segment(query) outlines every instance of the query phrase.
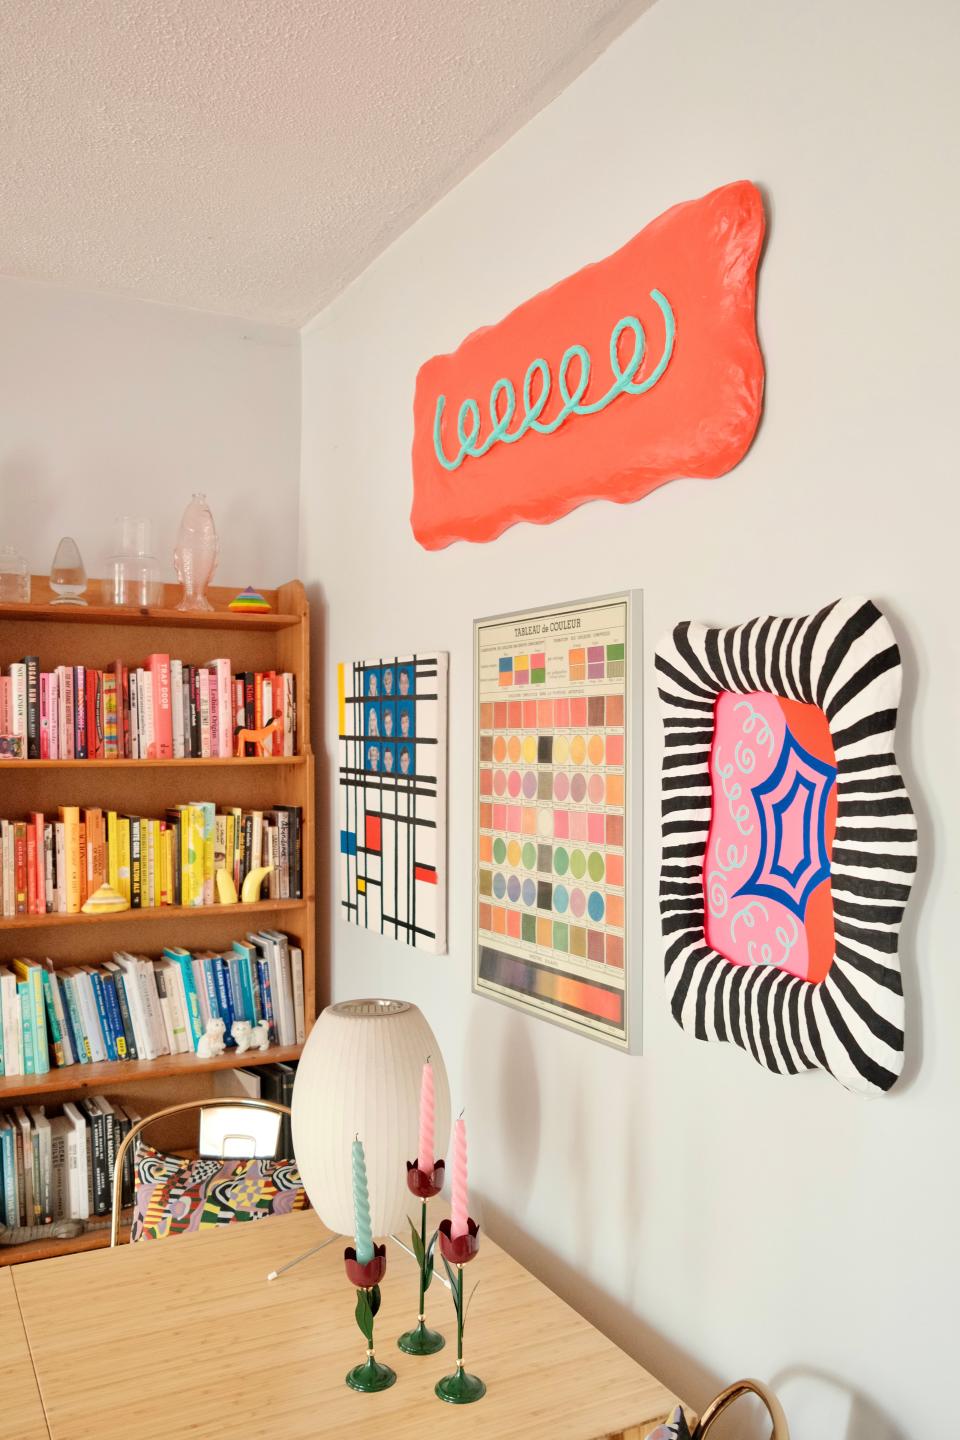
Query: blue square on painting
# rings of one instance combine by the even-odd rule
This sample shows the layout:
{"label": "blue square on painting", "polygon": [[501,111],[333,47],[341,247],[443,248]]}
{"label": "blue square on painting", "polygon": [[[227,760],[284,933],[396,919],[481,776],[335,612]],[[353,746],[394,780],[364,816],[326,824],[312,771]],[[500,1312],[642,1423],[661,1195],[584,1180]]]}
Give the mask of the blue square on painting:
{"label": "blue square on painting", "polygon": [[354,857],[357,853],[357,838],[355,833],[341,830],[340,835],[340,849],[343,854]]}
{"label": "blue square on painting", "polygon": [[412,699],[407,701],[399,700],[396,706],[396,733],[400,740],[411,738],[415,735],[415,703]]}
{"label": "blue square on painting", "polygon": [[397,773],[398,764],[397,745],[392,743],[382,742],[380,747],[381,753],[381,768],[383,773],[388,775]]}
{"label": "blue square on painting", "polygon": [[372,773],[379,773],[382,768],[381,743],[366,741],[364,744],[363,769]]}
{"label": "blue square on painting", "polygon": [[375,667],[365,669],[363,680],[363,692],[365,696],[374,699],[379,698],[382,690],[381,673],[380,669]]}
{"label": "blue square on painting", "polygon": [[388,699],[392,699],[396,696],[397,686],[396,667],[390,666],[383,666],[381,669],[381,689],[382,697]]}
{"label": "blue square on painting", "polygon": [[380,704],[380,735],[382,739],[390,741],[397,737],[397,716],[395,704],[385,701]]}
{"label": "blue square on painting", "polygon": [[415,772],[415,746],[411,744],[406,744],[401,741],[397,747],[397,757],[398,773],[402,776],[412,776]]}
{"label": "blue square on painting", "polygon": [[380,714],[380,703],[366,702],[364,708],[364,733],[367,737],[380,738],[381,733]]}
{"label": "blue square on painting", "polygon": [[396,673],[396,679],[395,692],[398,698],[402,700],[408,697],[412,697],[416,694],[414,666],[410,665],[399,665],[395,667]]}
{"label": "blue square on painting", "polygon": [[500,673],[510,673],[513,669],[513,656],[499,658],[499,669]]}

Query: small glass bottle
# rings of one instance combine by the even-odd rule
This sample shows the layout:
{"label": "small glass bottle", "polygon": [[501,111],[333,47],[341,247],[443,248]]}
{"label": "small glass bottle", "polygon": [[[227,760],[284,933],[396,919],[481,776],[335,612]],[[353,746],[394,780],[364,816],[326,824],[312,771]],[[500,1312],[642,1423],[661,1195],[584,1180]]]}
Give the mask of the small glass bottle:
{"label": "small glass bottle", "polygon": [[29,603],[31,595],[31,578],[25,558],[12,546],[1,546],[0,551],[0,603]]}
{"label": "small glass bottle", "polygon": [[88,601],[83,597],[87,587],[87,577],[83,561],[77,543],[70,537],[63,537],[59,543],[50,569],[50,587],[56,593],[50,604],[88,605]]}

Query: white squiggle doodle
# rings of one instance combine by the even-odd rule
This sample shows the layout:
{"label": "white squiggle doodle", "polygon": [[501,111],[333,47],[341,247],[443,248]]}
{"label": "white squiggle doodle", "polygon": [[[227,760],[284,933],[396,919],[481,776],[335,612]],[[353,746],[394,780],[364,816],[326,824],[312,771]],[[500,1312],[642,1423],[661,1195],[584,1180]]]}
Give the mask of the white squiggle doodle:
{"label": "white squiggle doodle", "polygon": [[717,745],[714,760],[714,769],[720,780],[724,795],[727,800],[730,817],[742,836],[750,835],[755,827],[749,822],[750,809],[747,804],[737,804],[744,791],[737,780],[728,786],[728,782],[734,774],[734,764],[722,764],[720,750]]}
{"label": "white squiggle doodle", "polygon": [[734,758],[741,772],[746,775],[752,774],[756,767],[756,756],[754,751],[741,740],[736,743],[734,751]]}
{"label": "white squiggle doodle", "polygon": [[783,953],[777,960],[773,960],[771,944],[765,942],[760,945],[759,961],[754,954],[756,942],[752,941],[748,942],[747,949],[748,958],[752,964],[774,964],[779,968],[783,967],[796,943],[799,936],[799,932],[795,918],[791,915],[789,919],[793,929],[792,937],[788,936],[787,932],[783,926],[778,926],[774,933],[775,939],[783,948]]}
{"label": "white squiggle doodle", "polygon": [[708,902],[711,913],[718,918],[722,918],[726,915],[729,905],[729,897],[725,884],[725,877],[732,872],[743,868],[747,859],[747,847],[742,847],[742,854],[733,842],[728,843],[726,850],[726,861],[721,852],[721,842],[718,838],[715,843],[716,868],[708,872]]}
{"label": "white squiggle doodle", "polygon": [[730,932],[731,940],[735,940],[735,931],[738,921],[742,920],[749,930],[755,928],[756,922],[754,911],[759,911],[765,920],[769,920],[769,914],[764,904],[760,901],[755,900],[750,902],[732,917],[730,923]]}
{"label": "white squiggle doodle", "polygon": [[773,757],[775,745],[775,737],[767,721],[746,699],[742,699],[734,705],[735,712],[745,708],[749,713],[741,723],[742,733],[750,736],[757,728],[756,741],[758,745],[767,747],[769,758]]}

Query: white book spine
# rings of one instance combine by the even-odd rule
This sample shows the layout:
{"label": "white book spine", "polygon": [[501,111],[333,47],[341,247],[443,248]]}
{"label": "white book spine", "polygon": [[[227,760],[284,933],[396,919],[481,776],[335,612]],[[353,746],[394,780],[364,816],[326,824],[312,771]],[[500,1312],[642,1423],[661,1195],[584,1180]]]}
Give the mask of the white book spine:
{"label": "white book spine", "polygon": [[54,1220],[70,1218],[71,1204],[68,1152],[68,1138],[72,1128],[69,1118],[62,1114],[50,1120],[51,1176],[51,1207]]}
{"label": "white book spine", "polygon": [[26,665],[21,662],[14,662],[9,668],[11,687],[12,734],[25,738],[27,733],[26,720]]}
{"label": "white book spine", "polygon": [[157,753],[154,708],[154,689],[152,672],[142,669],[138,674],[141,691],[141,758],[156,759]]}
{"label": "white book spine", "polygon": [[171,659],[170,666],[171,701],[171,716],[173,740],[173,758],[185,758],[184,741],[183,664],[181,660]]}
{"label": "white book spine", "polygon": [[16,1106],[14,1112],[15,1119],[20,1131],[22,1150],[24,1182],[24,1216],[26,1224],[33,1224],[36,1218],[35,1209],[33,1155],[33,1141],[29,1115],[23,1106]]}
{"label": "white book spine", "polygon": [[146,1022],[137,963],[133,957],[115,951],[113,959],[124,974],[124,988],[133,1026],[138,1055],[142,1059],[152,1060],[157,1056],[152,1044],[152,1034]]}
{"label": "white book spine", "polygon": [[89,973],[82,969],[74,972],[74,992],[80,1006],[84,1027],[90,1047],[92,1062],[106,1061],[107,1054],[91,977]]}
{"label": "white book spine", "polygon": [[302,950],[298,947],[290,947],[290,954],[292,977],[294,1015],[296,1036],[296,1044],[305,1044],[305,1000],[303,959]]}
{"label": "white book spine", "polygon": [[85,1220],[89,1218],[89,1202],[87,1176],[87,1134],[84,1119],[76,1104],[66,1101],[63,1107],[65,1116],[70,1120],[71,1130],[68,1139],[68,1151],[71,1206],[70,1218]]}
{"label": "white book spine", "polygon": [[163,1021],[153,968],[149,961],[142,959],[137,959],[137,969],[147,1022],[150,1028],[155,1057],[169,1052],[165,1026]]}

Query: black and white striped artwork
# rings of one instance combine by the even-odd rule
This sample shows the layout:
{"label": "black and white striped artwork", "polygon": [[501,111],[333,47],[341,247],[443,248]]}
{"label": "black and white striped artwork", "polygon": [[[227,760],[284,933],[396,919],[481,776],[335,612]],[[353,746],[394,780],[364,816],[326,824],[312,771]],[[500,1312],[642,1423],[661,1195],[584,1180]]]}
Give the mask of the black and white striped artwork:
{"label": "black and white striped artwork", "polygon": [[823,1068],[853,1092],[888,1091],[903,1069],[904,1001],[898,954],[899,930],[917,865],[917,830],[913,810],[893,749],[901,686],[900,654],[889,623],[872,600],[843,598],[810,616],[756,618],[728,629],[683,622],[659,647],[655,659],[663,722],[661,909],[667,994],[675,1020],[700,1040],[732,1041],[779,1075]]}

